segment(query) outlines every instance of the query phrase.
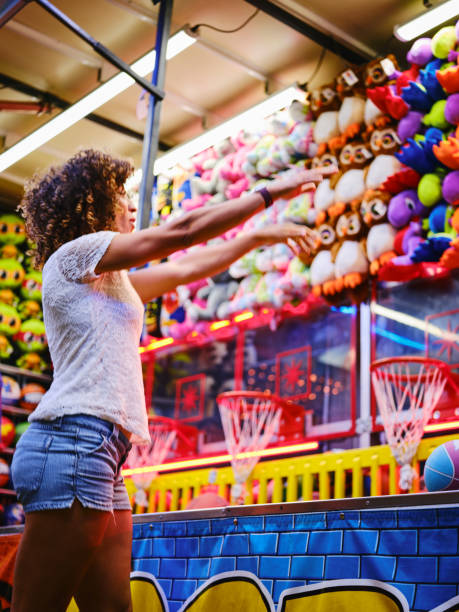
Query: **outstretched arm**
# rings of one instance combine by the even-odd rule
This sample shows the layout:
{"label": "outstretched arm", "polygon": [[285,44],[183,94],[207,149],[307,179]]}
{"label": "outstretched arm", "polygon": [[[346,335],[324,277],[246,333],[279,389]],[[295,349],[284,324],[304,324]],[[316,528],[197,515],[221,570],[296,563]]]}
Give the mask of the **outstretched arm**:
{"label": "outstretched arm", "polygon": [[[98,273],[141,266],[154,259],[161,259],[176,251],[211,239],[242,223],[263,208],[263,197],[257,192],[213,206],[199,208],[160,226],[146,229],[130,234],[120,234],[114,237],[107,251],[98,264],[95,271]],[[302,185],[312,188],[325,176],[335,173],[337,168],[329,167],[293,172],[287,177],[274,180],[267,187],[273,199],[284,196]]]}
{"label": "outstretched arm", "polygon": [[283,242],[289,245],[296,254],[302,251],[307,253],[313,248],[315,240],[315,233],[307,227],[289,223],[277,225],[271,225],[239,236],[234,239],[220,244],[202,248],[171,262],[156,264],[151,267],[130,273],[129,278],[144,303],[149,301],[181,285],[214,275],[228,268],[230,264],[252,249],[261,246]]}

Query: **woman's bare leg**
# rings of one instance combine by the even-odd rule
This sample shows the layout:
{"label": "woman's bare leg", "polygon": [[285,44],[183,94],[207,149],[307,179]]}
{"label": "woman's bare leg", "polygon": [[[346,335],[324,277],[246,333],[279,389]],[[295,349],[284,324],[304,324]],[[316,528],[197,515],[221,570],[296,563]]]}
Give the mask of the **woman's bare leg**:
{"label": "woman's bare leg", "polygon": [[128,612],[132,610],[131,604],[130,583],[132,536],[132,514],[130,510],[115,511],[109,520],[102,543],[98,548],[77,589],[75,599],[81,612]]}
{"label": "woman's bare leg", "polygon": [[15,569],[11,612],[64,612],[104,538],[105,533],[111,514],[107,512],[84,508],[76,499],[70,509],[36,511],[27,514],[24,532],[20,544]]}

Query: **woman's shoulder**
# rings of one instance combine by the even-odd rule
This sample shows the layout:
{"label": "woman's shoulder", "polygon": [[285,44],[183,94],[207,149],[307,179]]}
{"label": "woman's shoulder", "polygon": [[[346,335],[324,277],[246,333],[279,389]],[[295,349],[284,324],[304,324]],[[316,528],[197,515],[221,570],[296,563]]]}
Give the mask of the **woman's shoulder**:
{"label": "woman's shoulder", "polygon": [[113,238],[118,232],[107,230],[102,230],[100,231],[81,235],[73,239],[62,244],[53,252],[44,265],[44,269],[52,262],[71,254],[78,256],[79,253],[83,254],[88,251],[91,251],[109,244]]}

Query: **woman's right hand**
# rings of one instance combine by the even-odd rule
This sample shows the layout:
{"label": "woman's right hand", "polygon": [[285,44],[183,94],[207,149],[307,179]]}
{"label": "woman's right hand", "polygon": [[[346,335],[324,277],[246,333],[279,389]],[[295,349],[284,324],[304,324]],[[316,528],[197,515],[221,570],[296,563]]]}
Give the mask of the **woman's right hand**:
{"label": "woman's right hand", "polygon": [[267,246],[279,243],[283,243],[288,245],[296,256],[303,255],[309,255],[314,250],[317,239],[317,233],[309,227],[289,222],[269,225],[256,229],[252,232],[260,246]]}
{"label": "woman's right hand", "polygon": [[273,199],[286,196],[300,187],[302,191],[306,191],[315,189],[317,184],[321,182],[324,178],[335,174],[339,169],[335,166],[330,165],[328,166],[323,166],[312,169],[305,169],[293,168],[282,176],[272,181],[265,186],[271,195]]}

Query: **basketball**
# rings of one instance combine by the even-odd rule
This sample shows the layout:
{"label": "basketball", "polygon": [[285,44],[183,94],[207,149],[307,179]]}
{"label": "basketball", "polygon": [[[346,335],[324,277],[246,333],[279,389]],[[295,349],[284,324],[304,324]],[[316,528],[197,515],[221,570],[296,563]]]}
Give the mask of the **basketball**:
{"label": "basketball", "polygon": [[459,439],[447,442],[437,447],[430,455],[426,461],[424,469],[424,478],[426,487],[428,491],[439,491],[459,489]]}
{"label": "basketball", "polygon": [[9,376],[3,375],[2,380],[3,384],[1,392],[2,400],[3,403],[9,405],[16,405],[18,402],[20,394],[20,387],[17,381],[13,378]]}
{"label": "basketball", "polygon": [[46,390],[42,385],[35,383],[28,383],[22,387],[20,394],[19,402],[20,406],[27,410],[33,411],[42,398],[46,391]]}
{"label": "basketball", "polygon": [[3,415],[1,417],[1,442],[5,447],[10,447],[14,439],[15,435],[15,426],[13,422],[8,418]]}

